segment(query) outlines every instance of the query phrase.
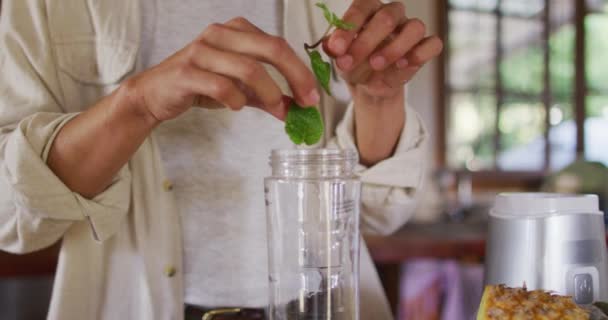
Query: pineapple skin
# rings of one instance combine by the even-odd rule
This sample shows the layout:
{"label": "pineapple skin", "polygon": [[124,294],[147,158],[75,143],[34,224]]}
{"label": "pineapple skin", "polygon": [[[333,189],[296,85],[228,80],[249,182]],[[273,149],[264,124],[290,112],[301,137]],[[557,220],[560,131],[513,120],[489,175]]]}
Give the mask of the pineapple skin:
{"label": "pineapple skin", "polygon": [[555,295],[541,290],[528,291],[525,287],[521,288],[510,288],[503,285],[489,285],[485,287],[477,316],[477,320],[588,320],[589,316],[588,312],[581,308],[573,302],[571,297]]}

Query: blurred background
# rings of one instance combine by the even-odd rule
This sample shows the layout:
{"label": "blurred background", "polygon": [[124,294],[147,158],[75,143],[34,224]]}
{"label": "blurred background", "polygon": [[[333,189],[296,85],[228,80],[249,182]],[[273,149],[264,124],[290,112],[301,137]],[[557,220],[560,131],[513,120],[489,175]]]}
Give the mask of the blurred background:
{"label": "blurred background", "polygon": [[[443,56],[425,67],[409,86],[408,102],[424,117],[430,135],[428,177],[419,193],[420,204],[412,221],[390,237],[366,236],[367,243],[379,269],[388,296],[398,319],[472,319],[481,296],[487,213],[496,194],[505,191],[550,191],[598,194],[605,209],[608,193],[608,36],[608,0],[406,0],[408,16],[421,18],[427,25],[430,33],[439,33],[446,43]],[[57,252],[56,247],[27,256],[13,256],[0,252],[0,319],[44,319],[48,303]]]}
{"label": "blurred background", "polygon": [[375,259],[392,306],[399,319],[474,319],[482,289],[487,214],[496,193],[508,191],[545,191],[598,194],[601,207],[606,208],[608,197],[608,33],[608,0],[408,0],[407,15],[425,20],[430,32],[440,34],[446,45],[442,57],[424,68],[409,86],[408,101],[423,117],[431,135],[428,153],[428,178],[419,194],[421,201],[414,218],[396,234],[386,237],[367,236],[366,240]]}

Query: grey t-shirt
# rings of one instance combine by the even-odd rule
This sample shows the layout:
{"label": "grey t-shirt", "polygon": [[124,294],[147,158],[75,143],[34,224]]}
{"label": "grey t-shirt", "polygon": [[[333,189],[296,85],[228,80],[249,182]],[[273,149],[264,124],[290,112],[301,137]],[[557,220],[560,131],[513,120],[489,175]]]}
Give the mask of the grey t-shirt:
{"label": "grey t-shirt", "polygon": [[[271,149],[292,147],[283,131],[283,123],[257,109],[247,108],[239,112],[193,108],[176,119],[164,123],[156,130],[167,176],[173,182],[179,213],[181,218],[184,248],[185,303],[206,306],[265,306],[267,302],[267,267],[265,211],[262,179],[269,173],[268,158]],[[169,1],[143,0],[143,29],[141,53],[142,69],[154,66],[189,43],[211,23],[224,22],[234,17],[244,16],[266,32],[274,34],[280,33],[282,17],[282,0],[189,0]]]}

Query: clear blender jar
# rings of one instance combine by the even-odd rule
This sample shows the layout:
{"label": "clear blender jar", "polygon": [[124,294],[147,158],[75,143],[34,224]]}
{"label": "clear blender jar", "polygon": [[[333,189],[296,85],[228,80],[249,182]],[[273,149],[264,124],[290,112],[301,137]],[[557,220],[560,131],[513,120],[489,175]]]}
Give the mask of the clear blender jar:
{"label": "clear blender jar", "polygon": [[265,190],[267,214],[269,269],[269,320],[340,319],[359,320],[359,293],[358,289],[359,261],[359,219],[360,183],[354,174],[354,169],[359,160],[356,150],[320,149],[304,150],[274,150],[271,155],[272,175],[265,179]]}

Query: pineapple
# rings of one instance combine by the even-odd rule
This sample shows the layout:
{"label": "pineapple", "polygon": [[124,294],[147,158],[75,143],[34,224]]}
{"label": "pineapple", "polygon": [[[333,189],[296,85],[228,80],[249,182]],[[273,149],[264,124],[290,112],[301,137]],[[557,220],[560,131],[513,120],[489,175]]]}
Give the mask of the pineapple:
{"label": "pineapple", "polygon": [[521,288],[509,288],[503,285],[491,286],[490,285],[485,288],[477,316],[477,320],[549,320],[557,319],[564,320],[585,320],[589,319],[589,313],[574,303],[571,297],[555,295],[541,290],[528,291],[525,287]]}

